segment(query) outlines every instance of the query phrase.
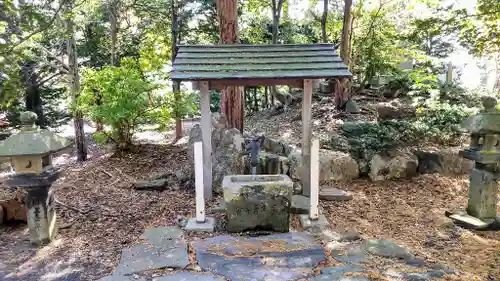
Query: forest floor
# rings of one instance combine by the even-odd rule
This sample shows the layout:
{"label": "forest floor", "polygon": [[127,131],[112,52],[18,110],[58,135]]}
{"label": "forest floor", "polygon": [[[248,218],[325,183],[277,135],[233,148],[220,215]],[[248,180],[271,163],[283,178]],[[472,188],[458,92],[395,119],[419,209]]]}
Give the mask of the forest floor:
{"label": "forest floor", "polygon": [[[189,190],[154,192],[136,191],[130,187],[135,180],[148,178],[150,174],[188,169],[186,145],[181,143],[176,145],[158,144],[143,144],[133,153],[110,155],[95,153],[93,158],[84,163],[73,163],[68,166],[62,176],[53,186],[56,198],[64,204],[56,204],[60,229],[57,239],[47,246],[40,248],[29,245],[26,224],[0,226],[0,280],[57,280],[58,274],[73,274],[79,278],[62,280],[96,280],[112,271],[117,264],[122,249],[138,242],[139,236],[149,227],[177,225],[179,216],[190,217],[194,215],[194,192]],[[429,261],[443,264],[462,272],[462,281],[480,280],[485,281],[500,280],[500,232],[482,232],[466,230],[455,225],[444,215],[445,211],[466,207],[467,200],[468,176],[447,176],[435,174],[419,176],[409,181],[391,181],[374,183],[364,179],[348,182],[331,184],[353,193],[355,199],[344,202],[320,202],[333,230],[351,230],[359,232],[364,239],[390,239],[409,249],[416,255]],[[298,113],[296,108],[287,113],[275,116],[271,120],[254,116],[248,118],[249,127],[255,125],[256,117],[266,123],[279,122],[278,126],[260,127],[262,132],[270,135],[275,134],[292,139],[299,139],[301,126],[287,121]],[[324,122],[330,122],[333,129],[338,119],[354,118],[330,110],[320,109],[332,115],[331,119],[314,120],[316,126],[324,128]],[[207,214],[215,204],[216,197],[207,206]],[[293,219],[293,228],[298,229],[297,220]],[[198,239],[194,235],[188,239]]]}

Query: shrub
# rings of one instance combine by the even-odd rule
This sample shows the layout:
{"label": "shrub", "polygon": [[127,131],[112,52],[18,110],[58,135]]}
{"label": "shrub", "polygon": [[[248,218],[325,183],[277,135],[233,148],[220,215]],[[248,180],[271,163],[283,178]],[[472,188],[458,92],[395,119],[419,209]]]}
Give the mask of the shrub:
{"label": "shrub", "polygon": [[93,120],[102,120],[104,124],[108,125],[113,129],[108,135],[116,141],[120,149],[127,149],[132,142],[132,134],[138,125],[146,121],[148,117],[149,97],[148,93],[153,89],[152,85],[143,78],[139,70],[126,64],[120,67],[106,66],[100,70],[86,69],[83,76],[82,92],[78,101],[78,105],[86,115],[90,116]]}

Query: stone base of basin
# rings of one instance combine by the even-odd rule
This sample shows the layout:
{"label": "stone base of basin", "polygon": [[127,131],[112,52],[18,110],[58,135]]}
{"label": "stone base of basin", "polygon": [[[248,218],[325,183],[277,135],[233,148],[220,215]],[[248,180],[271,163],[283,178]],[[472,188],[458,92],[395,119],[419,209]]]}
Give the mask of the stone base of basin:
{"label": "stone base of basin", "polygon": [[290,224],[290,210],[293,191],[293,182],[287,175],[233,175],[224,177],[223,184],[224,199],[228,221],[227,228],[228,232],[239,232],[249,230],[268,230],[280,232],[288,232]]}

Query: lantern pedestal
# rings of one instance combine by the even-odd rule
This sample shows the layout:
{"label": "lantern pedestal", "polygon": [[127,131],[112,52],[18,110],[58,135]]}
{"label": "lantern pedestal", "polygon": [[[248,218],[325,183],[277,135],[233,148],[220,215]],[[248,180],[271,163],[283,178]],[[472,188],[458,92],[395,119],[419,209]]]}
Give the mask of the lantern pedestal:
{"label": "lantern pedestal", "polygon": [[39,174],[16,174],[10,177],[7,181],[7,185],[23,188],[27,192],[25,200],[27,209],[27,218],[31,243],[41,245],[49,243],[55,236],[57,232],[56,215],[53,204],[54,200],[51,190],[52,183],[56,181],[59,175],[59,171],[55,169],[51,169]]}

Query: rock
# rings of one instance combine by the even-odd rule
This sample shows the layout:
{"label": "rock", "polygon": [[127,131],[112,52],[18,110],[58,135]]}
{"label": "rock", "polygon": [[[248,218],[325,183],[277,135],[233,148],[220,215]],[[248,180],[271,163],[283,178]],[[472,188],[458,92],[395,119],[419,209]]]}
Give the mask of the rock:
{"label": "rock", "polygon": [[421,173],[430,173],[453,174],[467,174],[471,172],[474,167],[474,161],[466,159],[459,155],[459,148],[448,148],[440,149],[426,148],[418,149],[413,152],[418,158],[419,163],[418,170]]}
{"label": "rock", "polygon": [[196,273],[197,274],[190,272],[179,272],[172,274],[159,277],[153,278],[153,281],[224,281],[225,279],[208,274]]}
{"label": "rock", "polygon": [[343,132],[349,136],[360,136],[364,134],[366,130],[365,128],[370,125],[372,124],[366,122],[360,121],[350,121],[342,123],[342,128],[341,128]]}
{"label": "rock", "polygon": [[186,243],[182,239],[182,231],[177,228],[153,228],[148,230],[139,238],[148,240],[143,244],[139,244],[130,248],[123,249],[119,264],[116,268],[115,274],[122,275],[127,275],[144,271],[162,268],[185,268],[189,263],[189,261]]}
{"label": "rock", "polygon": [[372,181],[377,181],[395,179],[407,179],[411,178],[417,174],[418,158],[414,155],[410,153],[400,152],[392,152],[390,153],[383,153],[377,154],[373,156],[370,162],[370,169],[369,176]]}
{"label": "rock", "polygon": [[224,195],[224,200],[226,204],[226,212],[228,220],[227,229],[230,232],[238,232],[255,229],[266,230],[271,230],[281,232],[289,232],[290,211],[293,189],[293,183],[289,177],[285,175],[260,175],[256,176],[246,175],[234,175],[226,177],[223,183]]}
{"label": "rock", "polygon": [[290,152],[287,158],[288,168],[289,166],[289,172],[288,174],[293,180],[300,181],[302,173],[301,161],[302,158],[301,151],[297,149]]}
{"label": "rock", "polygon": [[[267,152],[261,151],[259,154],[259,162],[256,168],[256,174],[288,174],[289,168],[288,161],[286,157],[281,156]],[[244,168],[244,174],[252,174],[251,166],[251,162],[250,155],[245,155],[241,157],[241,164]]]}
{"label": "rock", "polygon": [[199,264],[202,269],[211,271],[215,273],[229,277],[233,281],[265,281],[269,280],[278,281],[295,280],[312,276],[313,268],[325,259],[323,247],[315,242],[310,234],[297,232],[247,238],[243,237],[221,236],[213,237],[198,241],[192,243]]}
{"label": "rock", "polygon": [[381,257],[390,258],[409,259],[413,257],[406,249],[396,244],[390,240],[368,240],[363,243],[364,250],[370,253]]}
{"label": "rock", "polygon": [[274,139],[268,138],[266,137],[264,140],[263,149],[268,152],[279,155],[284,156],[284,152],[285,148],[284,147],[285,145],[279,141]]}
{"label": "rock", "polygon": [[320,152],[320,174],[319,178],[320,182],[333,180],[335,181],[350,180],[355,179],[359,177],[359,168],[357,163],[349,154],[337,151],[333,151],[321,149]]}
{"label": "rock", "polygon": [[301,195],[293,195],[292,198],[292,202],[290,210],[292,214],[309,214],[310,200],[308,197]]}
{"label": "rock", "polygon": [[1,225],[3,224],[4,216],[5,215],[3,209],[3,208],[0,204],[0,225]]}
{"label": "rock", "polygon": [[325,104],[332,103],[333,101],[333,99],[329,97],[322,97],[320,101],[320,104]]}
{"label": "rock", "polygon": [[187,180],[188,180],[188,178],[184,172],[185,171],[183,171],[179,169],[175,171],[175,175],[176,177],[179,182],[183,182]]}
{"label": "rock", "polygon": [[333,150],[344,152],[348,153],[350,149],[350,145],[348,139],[344,136],[340,134],[336,133],[330,136],[329,147]]}
{"label": "rock", "polygon": [[301,182],[297,181],[293,183],[293,193],[294,195],[298,195],[303,194],[303,188]]}
{"label": "rock", "polygon": [[324,188],[320,188],[319,195],[319,199],[327,201],[343,201],[352,200],[353,198],[352,194],[346,192],[342,190],[332,187],[322,187]]}
{"label": "rock", "polygon": [[141,180],[137,181],[133,184],[133,188],[137,190],[164,190],[168,187],[167,186],[169,183],[167,179],[160,179],[156,180]]}
{"label": "rock", "polygon": [[355,101],[349,100],[345,103],[345,111],[348,113],[359,113],[360,111],[358,104]]}
{"label": "rock", "polygon": [[413,107],[400,104],[400,103],[394,101],[390,103],[385,102],[377,103],[376,107],[378,115],[378,118],[382,120],[391,119],[402,119],[415,116],[415,110]]}
{"label": "rock", "polygon": [[[348,264],[361,265],[367,264],[371,261],[369,257],[365,255],[367,254],[365,250],[359,246],[352,246],[355,244],[336,242],[340,247],[331,250],[332,257],[337,261]],[[347,246],[347,251],[345,250]]]}
{"label": "rock", "polygon": [[[244,170],[240,157],[244,144],[244,140],[240,132],[236,128],[228,129],[227,126],[227,120],[223,116],[214,113],[212,116],[212,137],[211,141],[212,145],[212,185],[214,192],[221,193],[222,182],[225,175],[238,174],[242,174]],[[191,130],[189,134],[188,147],[188,160],[191,165],[191,175],[194,175],[194,143],[202,140],[201,129],[200,125],[196,124]]]}
{"label": "rock", "polygon": [[354,231],[346,231],[341,233],[340,232],[341,239],[340,237],[339,242],[351,242],[356,241],[361,239],[361,237],[359,233]]}

